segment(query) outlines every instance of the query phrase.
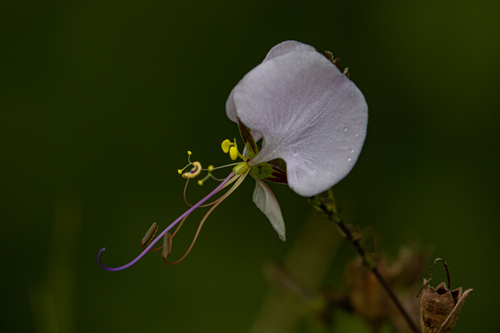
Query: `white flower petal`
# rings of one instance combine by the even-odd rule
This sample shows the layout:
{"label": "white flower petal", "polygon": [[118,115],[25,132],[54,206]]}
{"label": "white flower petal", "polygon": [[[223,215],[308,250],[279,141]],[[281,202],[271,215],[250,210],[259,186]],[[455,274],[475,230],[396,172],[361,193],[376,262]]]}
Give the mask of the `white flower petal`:
{"label": "white flower petal", "polygon": [[[315,49],[312,46],[295,41],[289,40],[278,44],[273,47],[267,54],[265,58],[262,63],[263,63],[271,59],[285,54],[294,51],[309,51],[317,53]],[[236,107],[234,101],[234,88],[230,94],[226,103],[226,113],[228,117],[231,121],[237,122]],[[255,139],[256,141],[259,139]]]}
{"label": "white flower petal", "polygon": [[[238,123],[236,111],[236,107],[234,101],[234,88],[233,88],[226,102],[226,114],[230,120],[234,121],[234,122]],[[261,139],[263,138],[262,134],[255,130],[251,129],[250,130],[250,131],[253,137],[256,142]]]}
{"label": "white flower petal", "polygon": [[[360,90],[327,59],[317,52],[312,52],[310,46],[299,47],[287,41],[284,46],[280,44],[269,52],[271,56],[247,74],[232,91],[230,97],[234,107],[233,111],[247,127],[263,135],[266,145],[249,164],[254,165],[277,158],[282,158],[287,164],[288,184],[295,192],[304,196],[313,196],[326,190],[346,176],[354,165],[360,153],[366,134],[368,114],[366,102]],[[290,51],[295,48],[299,51]]]}
{"label": "white flower petal", "polygon": [[267,54],[265,58],[262,63],[263,63],[273,58],[292,52],[308,51],[312,52],[317,53],[314,47],[306,44],[291,40],[288,40],[274,46]]}
{"label": "white flower petal", "polygon": [[231,91],[226,103],[225,108],[226,106],[226,114],[230,120],[237,123],[236,104],[235,106],[234,99],[234,87],[232,91]]}
{"label": "white flower petal", "polygon": [[273,227],[277,232],[282,240],[285,241],[285,226],[279,204],[270,188],[265,184],[262,180],[254,178],[256,182],[256,185],[253,196],[253,200],[257,206],[267,217],[271,223]]}

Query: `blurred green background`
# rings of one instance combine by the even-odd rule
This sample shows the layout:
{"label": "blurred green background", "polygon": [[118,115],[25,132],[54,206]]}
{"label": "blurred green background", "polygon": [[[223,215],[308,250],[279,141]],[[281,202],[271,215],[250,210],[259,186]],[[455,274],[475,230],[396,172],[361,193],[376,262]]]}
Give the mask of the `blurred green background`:
{"label": "blurred green background", "polygon": [[[103,263],[112,266],[122,265],[140,253],[139,240],[154,220],[165,226],[186,210],[182,198],[184,182],[176,170],[186,164],[186,150],[192,150],[194,159],[220,166],[229,161],[219,148],[222,140],[239,136],[237,127],[226,118],[224,107],[229,92],[242,76],[259,63],[272,46],[290,38],[312,45],[319,51],[329,50],[341,58],[340,67],[350,67],[351,77],[367,98],[370,116],[367,140],[358,163],[350,175],[334,188],[347,221],[376,228],[382,240],[382,249],[394,256],[409,234],[418,235],[423,245],[432,245],[434,257],[445,257],[450,267],[453,287],[475,288],[462,309],[455,332],[488,332],[497,327],[499,258],[498,223],[499,152],[500,24],[498,17],[500,4],[492,1],[384,1],[379,3],[355,1],[161,1],[5,1],[0,4],[0,219],[1,245],[0,332],[245,332],[250,329],[270,288],[263,272],[266,263],[286,256],[311,210],[306,200],[284,187],[272,186],[280,202],[287,227],[287,242],[281,242],[265,217],[252,202],[253,181],[249,180],[211,215],[193,251],[181,265],[165,266],[156,252],[126,271],[111,273],[100,269],[95,258],[104,245]],[[344,262],[356,256],[348,243],[344,242],[322,283],[341,287]],[[187,246],[202,215],[191,217],[173,247],[179,256]],[[193,202],[214,185],[209,182],[202,189],[192,185],[188,194]],[[435,270],[435,283],[445,276],[441,267]]]}

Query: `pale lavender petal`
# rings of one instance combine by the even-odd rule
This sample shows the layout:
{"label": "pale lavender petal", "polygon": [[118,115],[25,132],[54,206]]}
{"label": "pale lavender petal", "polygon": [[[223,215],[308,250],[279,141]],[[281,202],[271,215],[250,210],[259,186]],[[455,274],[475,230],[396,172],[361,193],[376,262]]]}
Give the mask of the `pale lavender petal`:
{"label": "pale lavender petal", "polygon": [[[227,115],[229,119],[236,123],[238,123],[236,111],[236,107],[234,101],[234,88],[233,88],[226,102],[226,115]],[[256,142],[262,138],[262,134],[255,130],[251,129],[250,129],[253,137]]]}
{"label": "pale lavender petal", "polygon": [[267,217],[271,223],[273,227],[277,232],[280,238],[284,241],[285,239],[285,226],[279,204],[272,191],[262,180],[254,178],[256,182],[256,185],[253,196],[253,200],[257,206]]}
{"label": "pale lavender petal", "polygon": [[237,123],[237,119],[236,108],[234,101],[234,87],[232,91],[231,91],[226,103],[225,108],[226,106],[226,114],[230,120]]}
{"label": "pale lavender petal", "polygon": [[[314,47],[306,44],[291,40],[289,40],[278,44],[273,47],[267,54],[263,62],[263,63],[275,57],[283,55],[290,52],[297,51],[308,51],[317,53]],[[230,94],[226,102],[226,113],[229,119],[237,123],[236,107],[234,101],[234,88]],[[258,139],[255,138],[256,142]]]}
{"label": "pale lavender petal", "polygon": [[313,196],[326,190],[338,182],[347,175],[354,165],[359,155],[365,138],[368,117],[367,104],[360,90],[327,59],[319,53],[307,51],[292,51],[265,61],[251,71],[240,81],[231,94],[237,115],[246,126],[263,134],[266,145],[249,164],[254,165],[277,158],[281,158],[286,161],[289,186],[297,193],[304,196]]}
{"label": "pale lavender petal", "polygon": [[273,58],[292,52],[308,51],[317,53],[314,47],[303,43],[291,40],[288,40],[274,46],[267,54],[263,62],[263,63]]}

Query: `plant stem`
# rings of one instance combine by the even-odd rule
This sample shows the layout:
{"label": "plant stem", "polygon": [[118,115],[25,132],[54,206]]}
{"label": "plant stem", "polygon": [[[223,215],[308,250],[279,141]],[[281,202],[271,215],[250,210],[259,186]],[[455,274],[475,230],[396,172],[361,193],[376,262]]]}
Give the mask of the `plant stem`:
{"label": "plant stem", "polygon": [[420,331],[399,301],[391,288],[379,272],[377,265],[369,255],[365,252],[360,243],[360,236],[350,228],[340,219],[340,215],[334,200],[333,192],[330,188],[328,191],[328,198],[318,199],[320,200],[313,199],[314,206],[328,215],[328,220],[335,222],[337,226],[338,226],[343,237],[350,241],[357,253],[361,256],[363,263],[375,276],[390,298],[399,310],[414,333],[420,333]]}

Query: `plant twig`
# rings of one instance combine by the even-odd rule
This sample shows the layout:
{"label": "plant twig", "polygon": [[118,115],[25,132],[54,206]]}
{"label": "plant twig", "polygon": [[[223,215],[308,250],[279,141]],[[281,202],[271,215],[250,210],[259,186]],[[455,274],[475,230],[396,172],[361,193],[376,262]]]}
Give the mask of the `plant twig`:
{"label": "plant twig", "polygon": [[403,316],[413,332],[420,333],[420,331],[399,301],[391,288],[387,282],[382,276],[378,270],[376,262],[371,257],[362,247],[360,242],[361,238],[359,233],[340,219],[340,213],[336,206],[332,190],[329,189],[327,198],[323,197],[317,196],[311,202],[316,209],[328,215],[327,219],[336,223],[342,236],[348,240],[353,246],[357,253],[361,256],[363,263],[375,276],[390,298]]}

